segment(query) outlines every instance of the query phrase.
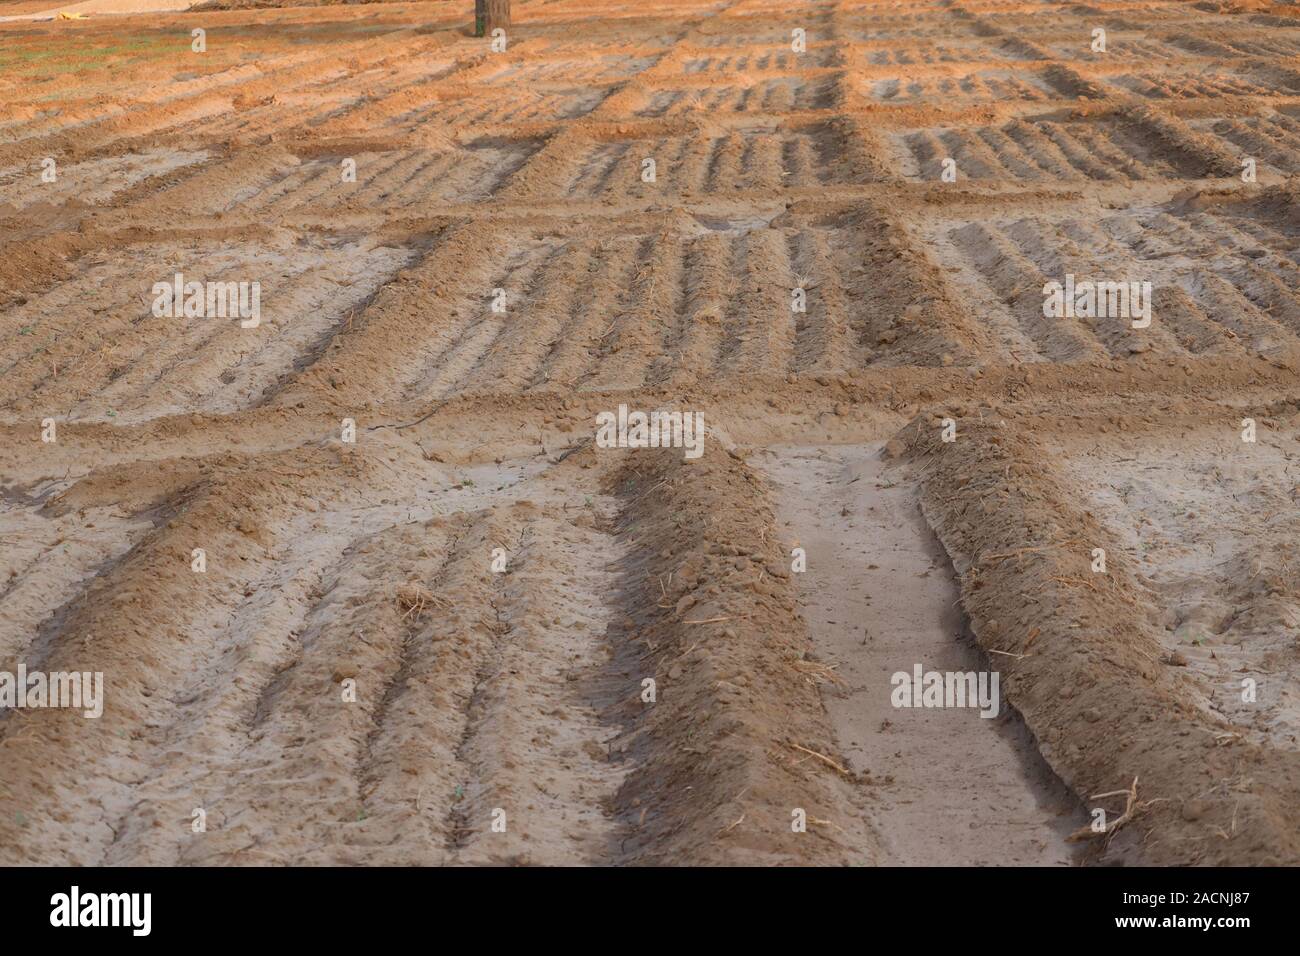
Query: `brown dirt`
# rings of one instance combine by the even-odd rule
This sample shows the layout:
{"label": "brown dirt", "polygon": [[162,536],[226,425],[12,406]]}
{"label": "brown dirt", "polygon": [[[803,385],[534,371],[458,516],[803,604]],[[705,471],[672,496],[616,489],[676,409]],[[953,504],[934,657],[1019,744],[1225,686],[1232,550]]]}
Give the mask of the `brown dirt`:
{"label": "brown dirt", "polygon": [[[1299,16],[1285,4],[699,3],[522,2],[504,54],[470,35],[461,8],[434,3],[209,9],[0,25],[0,669],[103,671],[108,690],[102,719],[54,708],[0,712],[0,862],[87,864],[889,864],[1300,863],[1300,588],[1295,557],[1300,421]],[[595,447],[595,417],[620,405],[701,411],[709,428],[704,455]],[[1044,318],[1041,286],[1070,274],[1154,283],[1154,322]],[[889,676],[913,667],[1000,672],[1003,712],[894,709]],[[153,316],[151,287],[178,271],[192,281],[258,281],[263,321]],[[1066,841],[1100,804],[1114,820],[1135,778],[1140,812],[1111,837]],[[1258,183],[1240,181],[1243,154],[1258,159]],[[1088,49],[1094,26],[1108,29],[1108,53]],[[207,53],[190,52],[193,27],[207,30]],[[807,289],[807,312],[789,310],[794,286]],[[791,28],[807,30],[807,52],[790,50]],[[0,2],[0,18],[38,8]]]}

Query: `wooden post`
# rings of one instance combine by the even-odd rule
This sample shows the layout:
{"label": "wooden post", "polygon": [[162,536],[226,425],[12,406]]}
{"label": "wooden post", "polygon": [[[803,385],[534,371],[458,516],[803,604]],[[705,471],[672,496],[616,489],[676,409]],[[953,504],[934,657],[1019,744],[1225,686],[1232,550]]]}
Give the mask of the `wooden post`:
{"label": "wooden post", "polygon": [[475,36],[488,36],[496,28],[508,28],[510,24],[510,0],[475,0]]}

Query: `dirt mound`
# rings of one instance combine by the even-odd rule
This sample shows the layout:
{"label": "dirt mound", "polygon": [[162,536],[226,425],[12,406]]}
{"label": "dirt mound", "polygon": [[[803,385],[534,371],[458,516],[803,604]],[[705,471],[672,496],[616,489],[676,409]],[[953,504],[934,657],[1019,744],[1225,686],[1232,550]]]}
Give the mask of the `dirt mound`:
{"label": "dirt mound", "polygon": [[1022,713],[1052,768],[1081,796],[1127,790],[1136,782],[1135,826],[1115,845],[1120,852],[1156,864],[1240,864],[1245,860],[1294,865],[1300,858],[1295,815],[1297,782],[1291,743],[1259,745],[1223,716],[1199,705],[1179,652],[1162,652],[1163,611],[1138,564],[1129,561],[1113,532],[1077,503],[1087,497],[1051,464],[1053,457],[1012,412],[989,409],[987,417],[965,408],[960,442],[943,443],[935,416],[918,417],[897,440],[929,467],[923,485],[926,514],[961,573],[963,603],[980,644],[998,656],[1008,700]]}

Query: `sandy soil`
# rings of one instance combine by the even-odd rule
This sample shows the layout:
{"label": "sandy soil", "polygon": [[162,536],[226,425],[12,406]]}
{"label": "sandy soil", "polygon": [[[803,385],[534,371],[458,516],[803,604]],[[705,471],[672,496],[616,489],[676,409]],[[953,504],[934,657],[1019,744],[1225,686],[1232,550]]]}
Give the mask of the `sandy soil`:
{"label": "sandy soil", "polygon": [[973,709],[900,710],[882,692],[895,672],[912,673],[914,665],[943,672],[997,671],[965,635],[958,585],[950,563],[924,521],[913,483],[886,464],[880,444],[767,450],[759,460],[781,489],[782,532],[813,558],[800,577],[802,608],[816,658],[834,669],[835,680],[823,684],[823,697],[841,749],[853,770],[869,774],[876,789],[869,811],[887,863],[928,865],[1069,864],[1076,850],[1065,838],[1088,821],[1075,800],[1055,778],[1013,710],[986,719]]}
{"label": "sandy soil", "polygon": [[[1300,590],[1296,562],[1300,369],[1300,18],[1288,4],[728,3],[521,2],[506,52],[492,52],[451,4],[369,4],[196,10],[0,25],[0,670],[101,671],[107,687],[102,718],[56,708],[0,710],[0,861],[9,864],[1231,864],[1300,863]],[[704,455],[596,447],[596,416],[619,407],[700,411],[708,427]],[[1153,321],[1044,317],[1042,288],[1068,274],[1153,283]],[[1000,674],[1000,713],[895,707],[890,675],[913,668]],[[261,319],[155,315],[153,284],[258,282]],[[1098,808],[1117,830],[1087,831]]]}
{"label": "sandy soil", "polygon": [[64,17],[78,18],[96,16],[178,11],[186,10],[194,5],[193,0],[83,0],[61,6],[51,7],[46,3],[39,5],[17,3],[0,5],[0,22],[27,19],[37,20],[56,19]]}

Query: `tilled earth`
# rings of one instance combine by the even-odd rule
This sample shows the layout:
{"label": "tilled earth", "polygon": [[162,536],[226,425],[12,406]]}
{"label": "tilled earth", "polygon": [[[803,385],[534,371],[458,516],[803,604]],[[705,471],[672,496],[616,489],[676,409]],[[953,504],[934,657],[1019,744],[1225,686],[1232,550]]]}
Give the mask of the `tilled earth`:
{"label": "tilled earth", "polygon": [[[504,53],[469,35],[467,6],[438,3],[220,10],[0,24],[0,670],[103,672],[103,717],[54,707],[0,712],[0,862],[98,864],[781,863],[1300,864],[1300,213],[1300,8],[1262,3],[517,2]],[[703,455],[596,447],[595,416],[619,407],[700,411],[708,427]],[[1153,284],[1153,320],[1043,317],[1043,285],[1069,275]],[[924,670],[999,672],[1001,713],[892,707],[890,674]],[[259,282],[262,320],[154,316],[152,287],[179,272],[190,282]]]}

